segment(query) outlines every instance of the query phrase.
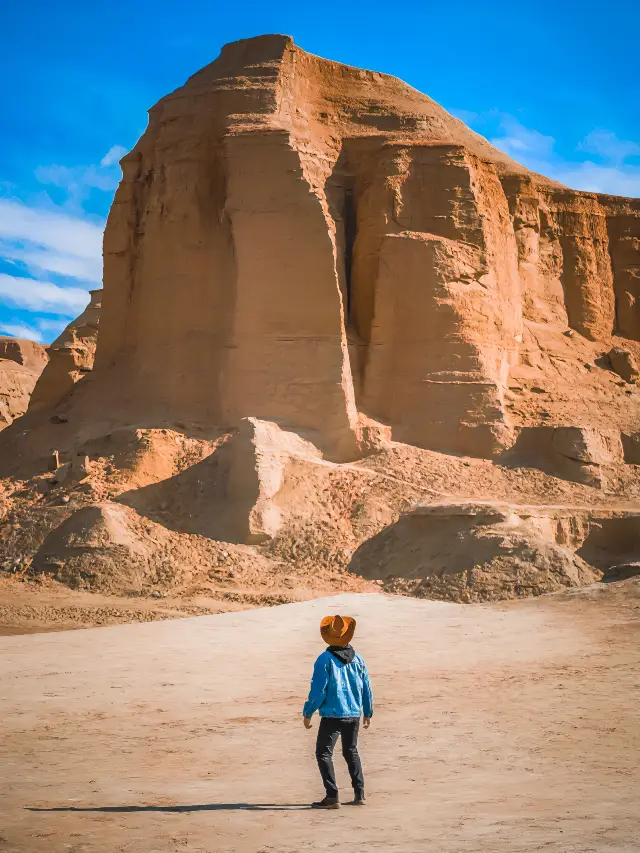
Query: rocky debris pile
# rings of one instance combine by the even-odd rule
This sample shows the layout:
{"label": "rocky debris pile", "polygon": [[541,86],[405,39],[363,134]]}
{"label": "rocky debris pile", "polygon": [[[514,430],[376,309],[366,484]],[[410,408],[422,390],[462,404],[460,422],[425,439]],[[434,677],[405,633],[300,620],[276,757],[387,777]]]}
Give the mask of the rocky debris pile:
{"label": "rocky debris pile", "polygon": [[409,593],[421,597],[472,602],[541,594],[595,582],[604,575],[598,566],[606,566],[629,553],[636,553],[640,535],[640,511],[593,510],[577,507],[522,506],[488,502],[448,502],[416,507],[360,546],[350,564],[351,570],[370,579],[381,581],[389,591]]}
{"label": "rocky debris pile", "polygon": [[[3,499],[0,529],[6,570],[31,578],[50,577],[73,588],[115,595],[178,595],[195,592],[250,602],[261,596],[303,597],[338,589],[367,589],[372,582],[395,592],[467,601],[531,595],[594,582],[609,565],[635,559],[640,538],[640,510],[604,510],[593,485],[571,484],[541,472],[536,480],[530,470],[447,456],[391,443],[360,463],[330,463],[310,444],[272,423],[249,419],[237,429],[208,439],[191,437],[174,429],[121,429],[88,441],[73,454],[57,452],[50,458],[53,471],[40,473]],[[437,498],[455,488],[461,494],[493,492],[539,500],[564,482],[563,503],[556,506]],[[640,482],[627,497],[640,502]]]}

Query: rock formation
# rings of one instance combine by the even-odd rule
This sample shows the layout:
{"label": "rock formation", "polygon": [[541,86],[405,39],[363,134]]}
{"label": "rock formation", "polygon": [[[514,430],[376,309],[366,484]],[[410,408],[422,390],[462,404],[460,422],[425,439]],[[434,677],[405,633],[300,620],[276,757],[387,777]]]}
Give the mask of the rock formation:
{"label": "rock formation", "polygon": [[[308,55],[283,36],[267,36],[225,46],[220,57],[151,109],[149,129],[122,162],[124,178],[116,197],[105,235],[105,307],[97,359],[123,390],[129,412],[153,410],[192,420],[235,425],[243,416],[274,420],[305,434],[335,460],[356,457],[359,411],[392,426],[393,439],[428,448],[492,457],[512,443],[521,419],[509,408],[509,388],[526,374],[531,384],[560,386],[571,398],[576,424],[589,425],[603,416],[589,410],[594,382],[583,365],[622,336],[639,352],[640,202],[572,191],[531,173],[502,154],[427,97],[389,76],[343,66]],[[620,417],[638,427],[639,409],[632,399],[620,401]],[[562,334],[572,329],[581,337],[578,345]]]}
{"label": "rock formation", "polygon": [[61,334],[48,348],[49,362],[34,388],[29,407],[31,411],[51,409],[66,396],[78,380],[91,372],[94,362],[97,340],[101,306],[102,290],[92,290],[90,294],[90,303],[82,314],[68,325]]}
{"label": "rock formation", "polygon": [[[425,96],[393,77],[333,63],[304,53],[287,37],[273,35],[237,42],[151,110],[148,130],[122,162],[123,177],[110,214],[104,240],[104,299],[97,336],[98,293],[83,316],[51,346],[51,361],[34,392],[25,430],[5,433],[1,471],[58,500],[70,500],[59,537],[60,510],[41,515],[42,535],[14,540],[15,548],[41,568],[43,542],[83,542],[78,526],[99,525],[99,549],[116,528],[151,536],[142,519],[163,529],[151,537],[192,536],[195,543],[232,542],[238,559],[268,560],[274,572],[281,565],[355,571],[385,583],[355,556],[388,541],[401,550],[416,507],[454,498],[552,506],[553,522],[541,527],[508,508],[497,522],[466,521],[454,589],[467,596],[476,549],[486,554],[482,597],[524,594],[588,581],[605,568],[578,554],[579,540],[561,543],[553,532],[567,512],[579,527],[589,505],[615,503],[633,516],[640,511],[640,384],[640,201],[572,190],[526,170]],[[140,553],[127,545],[140,589],[156,583],[171,547],[155,545]],[[89,457],[72,486],[37,480],[53,450],[62,464]],[[405,577],[440,595],[444,581],[423,585],[419,572],[442,568],[422,555]],[[397,583],[395,556],[385,577]],[[114,555],[123,544],[114,533]]]}
{"label": "rock formation", "polygon": [[0,337],[0,429],[3,429],[26,412],[34,387],[47,362],[47,352],[44,347],[33,341],[7,337]]}

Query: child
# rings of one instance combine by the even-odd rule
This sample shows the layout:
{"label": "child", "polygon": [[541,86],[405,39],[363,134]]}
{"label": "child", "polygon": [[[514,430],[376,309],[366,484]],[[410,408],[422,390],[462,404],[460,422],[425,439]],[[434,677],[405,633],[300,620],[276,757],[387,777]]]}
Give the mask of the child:
{"label": "child", "polygon": [[365,800],[362,767],[357,748],[357,741],[361,715],[365,729],[369,728],[373,710],[373,696],[366,664],[363,659],[350,644],[356,625],[355,618],[336,616],[326,616],[320,624],[320,634],[329,647],[316,659],[309,696],[303,710],[304,726],[311,729],[311,718],[317,709],[321,718],[316,745],[316,756],[326,795],[322,801],[312,803],[312,808],[325,809],[337,809],[340,805],[332,758],[333,750],[339,734],[342,742],[342,752],[348,767],[354,792],[353,805],[365,805]]}

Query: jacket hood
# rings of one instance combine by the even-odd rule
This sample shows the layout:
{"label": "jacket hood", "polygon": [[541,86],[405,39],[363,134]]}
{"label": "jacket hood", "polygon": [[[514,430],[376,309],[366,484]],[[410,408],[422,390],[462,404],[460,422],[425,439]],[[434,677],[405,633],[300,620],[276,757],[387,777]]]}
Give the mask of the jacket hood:
{"label": "jacket hood", "polygon": [[349,664],[353,662],[356,653],[354,649],[350,644],[345,646],[329,646],[327,650],[337,659],[344,664]]}

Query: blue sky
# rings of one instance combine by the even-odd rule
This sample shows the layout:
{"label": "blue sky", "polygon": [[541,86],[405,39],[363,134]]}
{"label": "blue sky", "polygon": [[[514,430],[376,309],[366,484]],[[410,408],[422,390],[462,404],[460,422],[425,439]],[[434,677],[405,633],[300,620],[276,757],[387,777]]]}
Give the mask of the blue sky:
{"label": "blue sky", "polygon": [[120,176],[118,160],[146,128],[146,109],[201,67],[214,59],[225,42],[267,32],[289,33],[302,48],[325,57],[394,74],[434,98],[520,162],[576,188],[640,197],[640,106],[637,41],[640,30],[640,5],[637,0],[528,2],[460,0],[455,4],[407,1],[402,4],[383,2],[301,3],[246,0],[242,3],[162,0],[91,0],[3,4],[0,14],[0,75],[4,83],[0,127],[0,332],[48,342],[86,305],[88,289],[101,286],[100,240],[105,218]]}

